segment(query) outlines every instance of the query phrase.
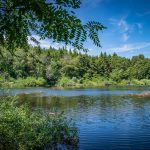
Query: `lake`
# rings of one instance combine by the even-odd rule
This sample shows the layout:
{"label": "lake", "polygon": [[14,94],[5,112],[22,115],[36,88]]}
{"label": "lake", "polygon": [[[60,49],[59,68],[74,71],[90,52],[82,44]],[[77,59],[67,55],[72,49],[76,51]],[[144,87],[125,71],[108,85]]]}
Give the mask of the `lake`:
{"label": "lake", "polygon": [[84,150],[94,150],[107,149],[105,150],[114,149],[132,149],[139,150],[150,149],[150,98],[133,98],[128,95],[133,94],[141,93],[146,91],[150,91],[150,87],[126,87],[124,88],[99,88],[77,89],[68,89],[62,90],[46,88],[32,88],[14,89],[0,90],[0,95],[19,95],[19,99],[23,102],[29,102],[33,108],[41,108],[45,110],[53,112],[54,111],[59,112],[63,111],[66,116],[73,119],[77,126],[79,131],[79,138],[80,140],[79,145],[79,149]]}

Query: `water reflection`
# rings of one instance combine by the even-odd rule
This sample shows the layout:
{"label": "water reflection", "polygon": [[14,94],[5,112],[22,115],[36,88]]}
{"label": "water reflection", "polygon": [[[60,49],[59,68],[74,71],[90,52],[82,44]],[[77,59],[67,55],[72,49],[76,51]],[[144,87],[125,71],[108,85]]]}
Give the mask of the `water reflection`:
{"label": "water reflection", "polygon": [[116,87],[99,88],[95,88],[75,89],[58,89],[42,88],[38,87],[40,88],[22,88],[14,89],[16,88],[6,89],[0,89],[0,95],[4,94],[9,95],[7,94],[12,95],[25,94],[29,94],[33,93],[37,94],[41,96],[65,96],[65,97],[86,95],[87,96],[98,96],[103,95],[105,96],[110,95],[108,96],[117,95],[121,95],[136,94],[141,93],[145,91],[149,91],[150,89],[150,87]]}
{"label": "water reflection", "polygon": [[[135,149],[135,150],[139,149],[143,150],[144,149],[150,149],[150,99],[146,98],[132,98],[126,94],[113,94],[118,92],[109,90],[109,94],[88,95],[88,94],[84,95],[84,91],[81,95],[75,96],[48,96],[44,95],[44,96],[34,93],[35,94],[20,94],[19,98],[22,103],[27,102],[34,108],[41,108],[45,110],[62,112],[63,111],[66,116],[70,118],[73,118],[76,123],[79,130],[80,141],[79,145],[79,149],[83,150],[108,149]],[[139,92],[134,89],[129,91],[130,93]],[[122,93],[127,93],[127,91],[122,91]],[[75,93],[75,91],[71,91],[71,93]]]}

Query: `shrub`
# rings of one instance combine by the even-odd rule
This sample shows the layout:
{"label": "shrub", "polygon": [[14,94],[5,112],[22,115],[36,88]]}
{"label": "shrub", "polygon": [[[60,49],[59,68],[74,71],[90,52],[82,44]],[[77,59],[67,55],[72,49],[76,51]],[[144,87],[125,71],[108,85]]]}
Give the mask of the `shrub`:
{"label": "shrub", "polygon": [[145,85],[144,81],[143,83],[142,80],[134,79],[130,82],[134,85],[140,85],[138,86],[143,85]]}
{"label": "shrub", "polygon": [[58,82],[57,86],[58,85],[60,87],[73,87],[78,85],[78,82],[76,78],[74,77],[71,79],[67,77],[62,77]]}
{"label": "shrub", "polygon": [[90,78],[92,79],[88,79],[84,78],[83,81],[83,83],[85,87],[99,87],[111,85],[116,85],[116,82],[108,78],[102,77],[103,76],[93,75],[95,76]]}
{"label": "shrub", "polygon": [[45,78],[44,80],[42,77],[38,78],[32,77],[28,77],[25,79],[20,79],[16,80],[15,84],[17,85],[21,85],[27,87],[43,86],[46,84]]}
{"label": "shrub", "polygon": [[0,76],[0,82],[3,82],[4,81],[4,77],[2,76]]}
{"label": "shrub", "polygon": [[61,115],[52,114],[47,114],[43,112],[35,111],[31,111],[27,105],[21,105],[13,98],[8,97],[6,98],[1,98],[0,103],[0,113],[1,111],[0,118],[0,148],[3,150],[3,149],[18,150],[32,150],[43,149],[47,146],[50,150],[51,149],[57,148],[57,146],[62,144],[68,146],[77,146],[78,142],[77,129],[72,122]]}
{"label": "shrub", "polygon": [[127,72],[122,69],[114,69],[110,75],[110,78],[114,81],[119,82],[123,80],[125,80],[129,78]]}
{"label": "shrub", "polygon": [[148,85],[149,87],[150,83],[150,79],[143,79],[140,81],[142,81],[144,85]]}
{"label": "shrub", "polygon": [[122,80],[122,81],[118,83],[118,84],[122,86],[127,85],[132,85],[132,84],[130,80]]}
{"label": "shrub", "polygon": [[25,78],[19,78],[16,80],[12,79],[6,82],[4,82],[0,85],[3,87],[30,87],[41,86],[45,86],[47,84],[45,79],[41,77],[37,78],[33,77],[26,77],[28,78],[23,79]]}

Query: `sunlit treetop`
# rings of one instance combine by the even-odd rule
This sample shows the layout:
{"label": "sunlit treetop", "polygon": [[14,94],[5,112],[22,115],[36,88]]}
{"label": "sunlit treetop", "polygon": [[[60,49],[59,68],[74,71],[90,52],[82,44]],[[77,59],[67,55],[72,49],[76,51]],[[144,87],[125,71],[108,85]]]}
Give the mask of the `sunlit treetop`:
{"label": "sunlit treetop", "polygon": [[85,24],[83,24],[81,20],[75,14],[74,10],[80,8],[81,4],[81,0],[0,0],[0,46],[7,46],[10,48],[19,47],[23,47],[28,45],[28,37],[31,37],[31,40],[38,44],[39,42],[31,35],[38,35],[42,39],[46,38],[51,39],[55,42],[62,42],[66,44],[70,45],[77,49],[82,50],[86,50],[83,45],[87,38],[90,38],[96,46],[100,47],[100,41],[98,35],[98,31],[99,31],[105,28],[100,22],[90,21]]}

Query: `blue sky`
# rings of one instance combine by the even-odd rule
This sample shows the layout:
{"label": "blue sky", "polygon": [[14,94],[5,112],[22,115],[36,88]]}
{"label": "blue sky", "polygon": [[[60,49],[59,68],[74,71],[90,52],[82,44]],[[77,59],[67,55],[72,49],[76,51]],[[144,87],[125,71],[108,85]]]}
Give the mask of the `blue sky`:
{"label": "blue sky", "polygon": [[[89,40],[85,43],[85,47],[89,49],[89,54],[93,55],[97,55],[101,52],[106,52],[111,54],[115,52],[120,56],[131,57],[134,55],[143,54],[147,57],[150,58],[150,0],[81,0],[82,2],[81,8],[75,11],[78,17],[85,23],[90,20],[101,22],[103,25],[107,27],[108,28],[104,30],[99,34],[101,42],[102,48],[99,48],[95,47],[93,43]],[[50,44],[51,45],[57,48],[63,45],[56,43],[49,43],[48,39],[43,41],[41,41],[41,46],[48,48]]]}
{"label": "blue sky", "polygon": [[127,57],[132,57],[133,55],[144,54],[145,56],[150,58],[150,0],[82,0],[83,2],[80,9],[77,11],[77,15],[83,22],[87,22],[89,20],[93,20],[101,22],[103,25],[107,27],[107,29],[106,29],[101,32],[100,33],[100,37],[102,48],[98,48],[93,45],[91,41],[86,42],[86,48],[87,46],[90,50],[89,54],[96,55],[100,53],[100,51],[111,53],[115,52],[119,55]]}

